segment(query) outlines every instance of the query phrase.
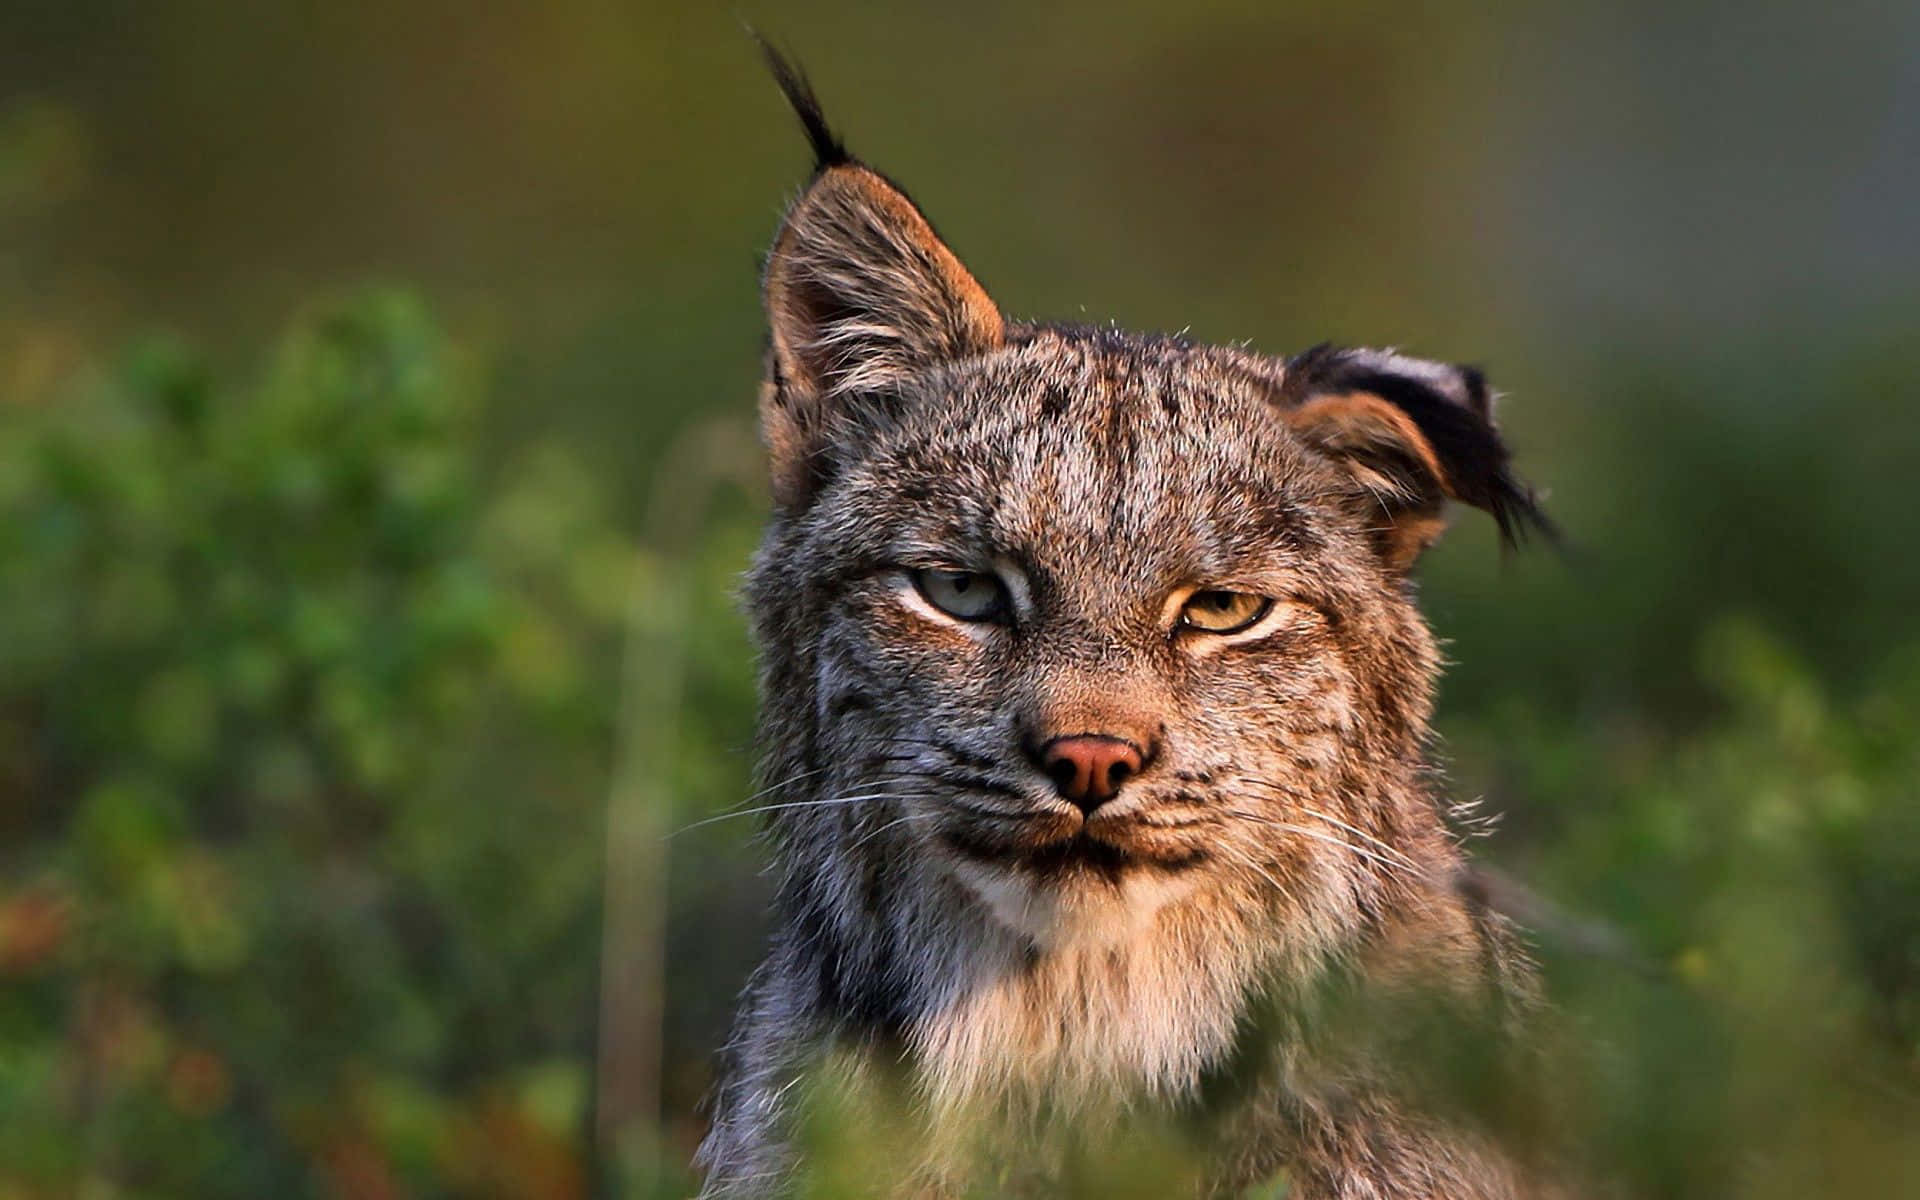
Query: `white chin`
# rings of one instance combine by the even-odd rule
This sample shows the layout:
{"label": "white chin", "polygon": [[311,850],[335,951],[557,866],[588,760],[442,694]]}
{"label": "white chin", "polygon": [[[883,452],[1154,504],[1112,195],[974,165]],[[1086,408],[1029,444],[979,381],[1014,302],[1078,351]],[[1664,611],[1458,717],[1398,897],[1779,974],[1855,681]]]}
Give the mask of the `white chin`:
{"label": "white chin", "polygon": [[957,877],[978,898],[995,921],[1044,950],[1102,948],[1129,943],[1145,931],[1160,910],[1192,894],[1199,882],[1190,874],[1169,876],[1150,871],[1129,871],[1117,882],[1081,875],[1041,880],[1019,870],[963,859],[954,863]]}

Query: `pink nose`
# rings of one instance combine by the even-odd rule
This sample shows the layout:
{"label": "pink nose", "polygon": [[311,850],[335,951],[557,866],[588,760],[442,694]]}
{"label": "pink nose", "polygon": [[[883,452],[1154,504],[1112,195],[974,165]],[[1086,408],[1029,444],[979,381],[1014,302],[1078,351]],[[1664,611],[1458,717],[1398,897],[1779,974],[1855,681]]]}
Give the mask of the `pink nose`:
{"label": "pink nose", "polygon": [[1052,779],[1059,793],[1087,813],[1114,798],[1124,781],[1141,770],[1143,763],[1142,752],[1129,741],[1104,735],[1083,734],[1056,738],[1044,745],[1040,752],[1041,767]]}

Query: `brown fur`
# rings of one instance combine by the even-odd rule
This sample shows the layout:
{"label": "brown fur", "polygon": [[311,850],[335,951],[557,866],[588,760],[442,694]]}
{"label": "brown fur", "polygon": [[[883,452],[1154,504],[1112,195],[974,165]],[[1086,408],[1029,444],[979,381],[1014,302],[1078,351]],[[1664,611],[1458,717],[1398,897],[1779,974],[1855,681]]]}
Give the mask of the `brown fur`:
{"label": "brown fur", "polygon": [[[1468,1029],[1502,1060],[1532,977],[1508,930],[1454,886],[1465,862],[1432,789],[1425,751],[1438,656],[1406,577],[1451,497],[1485,508],[1513,533],[1539,516],[1510,473],[1478,372],[1372,351],[1317,350],[1288,361],[1168,338],[1008,321],[901,191],[844,155],[795,72],[778,66],[823,161],[776,240],[765,282],[772,346],[761,408],[777,503],[747,591],[762,658],[762,738],[779,883],[774,944],[747,993],[702,1154],[709,1196],[773,1195],[792,1174],[795,1082],[830,1060],[860,1080],[904,1070],[919,1152],[884,1189],[959,1190],[981,1162],[978,1134],[1046,1189],[1055,1146],[1149,1119],[1187,1122],[1207,1149],[1204,1189],[1223,1193],[1287,1170],[1296,1199],[1527,1195],[1519,1160],[1427,1083],[1416,1028]],[[1057,795],[1034,749],[1060,734],[1117,736],[1144,750],[1144,767],[1089,814]],[[998,619],[962,621],[931,603],[915,572],[963,570],[1003,598]],[[1240,633],[1195,632],[1179,616],[1196,589],[1269,597],[1267,614]]]}

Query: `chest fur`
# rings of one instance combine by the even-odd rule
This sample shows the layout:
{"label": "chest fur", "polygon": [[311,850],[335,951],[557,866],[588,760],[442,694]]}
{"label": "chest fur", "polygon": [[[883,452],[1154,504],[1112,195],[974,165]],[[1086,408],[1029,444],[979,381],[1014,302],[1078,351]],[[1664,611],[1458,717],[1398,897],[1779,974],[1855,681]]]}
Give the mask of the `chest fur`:
{"label": "chest fur", "polygon": [[1142,929],[1119,943],[1063,946],[1039,952],[1012,939],[957,966],[909,1027],[909,1040],[920,1081],[936,1108],[991,1107],[1082,1114],[1099,1107],[1180,1098],[1193,1092],[1206,1069],[1226,1053],[1234,1038],[1246,994],[1260,967],[1254,957],[1217,938],[1201,939],[1172,920]]}

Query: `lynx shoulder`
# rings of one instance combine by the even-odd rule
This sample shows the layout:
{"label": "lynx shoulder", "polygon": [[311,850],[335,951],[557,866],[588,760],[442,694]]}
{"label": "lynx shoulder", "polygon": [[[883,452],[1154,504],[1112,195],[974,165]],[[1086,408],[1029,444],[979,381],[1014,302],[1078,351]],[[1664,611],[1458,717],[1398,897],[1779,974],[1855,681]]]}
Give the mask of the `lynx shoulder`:
{"label": "lynx shoulder", "polygon": [[1135,1122],[1164,1119],[1204,1149],[1196,1190],[1221,1194],[1285,1171],[1295,1198],[1538,1195],[1495,1131],[1439,1101],[1414,1031],[1447,1026],[1490,1062],[1517,1055],[1510,1032],[1531,1002],[1532,972],[1509,930],[1457,885],[1464,857],[1433,789],[1426,751],[1438,656],[1408,578],[1454,501],[1487,512],[1509,541],[1550,528],[1510,464],[1480,372],[1385,351],[1318,347],[1285,359],[1158,336],[1009,319],[901,189],[847,152],[796,69],[768,56],[815,149],[816,173],[788,211],[765,266],[769,345],[759,408],[775,504],[747,589],[761,660],[763,782],[775,793],[776,932],[744,998],[700,1155],[709,1197],[779,1195],[795,1171],[794,1112],[810,1072],[897,1082],[914,1152],[882,1190],[958,1192],[985,1156],[1046,1192],[1061,1162]]}

